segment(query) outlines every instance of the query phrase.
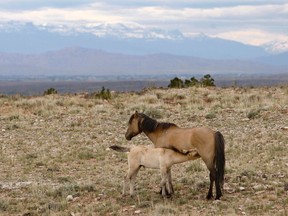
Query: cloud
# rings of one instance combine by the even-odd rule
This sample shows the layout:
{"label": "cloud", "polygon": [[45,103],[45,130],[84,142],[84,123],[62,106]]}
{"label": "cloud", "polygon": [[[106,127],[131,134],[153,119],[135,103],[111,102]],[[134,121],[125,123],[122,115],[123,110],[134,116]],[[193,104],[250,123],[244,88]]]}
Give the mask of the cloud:
{"label": "cloud", "polygon": [[[229,39],[236,39],[246,43],[255,44],[265,41],[265,35],[268,35],[270,39],[277,38],[284,38],[283,35],[288,34],[288,30],[286,25],[288,22],[288,5],[285,0],[270,1],[266,0],[244,0],[240,1],[224,0],[215,1],[209,0],[181,0],[177,1],[173,0],[142,0],[138,1],[132,0],[125,0],[121,1],[115,0],[98,1],[88,0],[53,0],[49,1],[29,0],[8,0],[0,2],[0,21],[16,20],[31,22],[38,24],[54,24],[58,23],[75,25],[80,23],[81,24],[89,25],[95,23],[137,23],[144,26],[163,28],[169,30],[176,29],[181,31],[187,35],[200,32],[210,35],[220,36]],[[249,37],[249,34],[255,37]]]}
{"label": "cloud", "polygon": [[94,2],[93,0],[72,0],[74,1],[68,0],[51,0],[47,1],[33,0],[7,0],[3,1],[0,1],[0,10],[16,10],[20,11],[25,10],[33,10],[41,8],[45,8],[50,7],[54,8],[77,7],[84,5],[90,4]]}
{"label": "cloud", "polygon": [[31,22],[37,24],[60,24],[58,23],[66,24],[70,24],[74,22],[77,23],[81,23],[100,22],[98,23],[107,22],[112,22],[119,21],[119,22],[123,21],[122,17],[112,13],[97,8],[90,7],[86,7],[70,8],[54,8],[52,7],[42,8],[35,10],[8,11],[0,11],[0,20],[5,21],[13,20],[14,21],[22,21]]}
{"label": "cloud", "polygon": [[280,40],[278,41],[288,41],[288,36],[284,34],[278,33],[269,32],[256,29],[246,29],[244,30],[234,31],[230,31],[217,34],[213,35],[216,37],[232,40],[238,41],[244,43],[254,45],[256,46],[268,43],[268,42]]}

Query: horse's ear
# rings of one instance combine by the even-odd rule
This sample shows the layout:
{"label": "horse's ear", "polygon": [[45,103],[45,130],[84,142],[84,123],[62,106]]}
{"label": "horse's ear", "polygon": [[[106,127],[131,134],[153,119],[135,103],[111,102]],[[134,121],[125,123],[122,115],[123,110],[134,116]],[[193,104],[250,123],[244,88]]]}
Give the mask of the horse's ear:
{"label": "horse's ear", "polygon": [[134,116],[134,117],[138,117],[138,111],[135,111]]}

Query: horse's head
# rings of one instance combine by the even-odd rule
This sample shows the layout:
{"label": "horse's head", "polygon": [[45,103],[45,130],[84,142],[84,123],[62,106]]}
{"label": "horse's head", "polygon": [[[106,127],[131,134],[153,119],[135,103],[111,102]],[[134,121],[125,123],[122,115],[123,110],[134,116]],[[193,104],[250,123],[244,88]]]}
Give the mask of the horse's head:
{"label": "horse's head", "polygon": [[141,122],[141,116],[136,110],[135,113],[131,115],[130,120],[129,118],[128,126],[127,130],[125,134],[125,138],[128,140],[130,140],[135,136],[141,133],[142,131],[139,126]]}

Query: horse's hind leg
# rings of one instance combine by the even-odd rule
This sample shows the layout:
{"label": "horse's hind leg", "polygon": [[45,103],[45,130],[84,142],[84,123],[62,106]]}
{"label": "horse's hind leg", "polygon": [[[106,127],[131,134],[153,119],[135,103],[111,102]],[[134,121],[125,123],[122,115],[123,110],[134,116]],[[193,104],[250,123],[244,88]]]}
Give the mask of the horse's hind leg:
{"label": "horse's hind leg", "polygon": [[140,166],[131,166],[133,167],[129,167],[128,173],[125,179],[124,178],[123,193],[125,196],[126,192],[127,182],[129,182],[130,188],[130,192],[129,192],[132,197],[134,194],[134,190],[135,180],[138,172],[140,168]]}
{"label": "horse's hind leg", "polygon": [[215,179],[215,168],[214,168],[210,170],[210,176],[209,174],[210,180],[210,185],[208,193],[206,197],[207,199],[211,199],[213,196],[213,186]]}
{"label": "horse's hind leg", "polygon": [[213,185],[215,181],[216,192],[216,196],[215,199],[220,199],[220,198],[222,195],[221,188],[218,175],[217,174],[216,167],[215,169],[214,167],[209,169],[210,171],[210,185],[209,190],[207,195],[207,199],[211,199],[213,196]]}
{"label": "horse's hind leg", "polygon": [[222,195],[220,183],[218,173],[216,173],[215,181],[216,193],[216,199],[215,197],[216,201],[218,198],[219,200]]}

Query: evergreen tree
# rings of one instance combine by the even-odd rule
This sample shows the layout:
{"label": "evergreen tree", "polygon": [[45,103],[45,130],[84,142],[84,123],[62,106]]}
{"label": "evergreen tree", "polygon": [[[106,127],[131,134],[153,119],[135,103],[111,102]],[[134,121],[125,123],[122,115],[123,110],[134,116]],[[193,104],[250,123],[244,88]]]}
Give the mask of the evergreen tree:
{"label": "evergreen tree", "polygon": [[195,77],[191,77],[190,81],[191,79],[191,86],[199,86],[199,82]]}
{"label": "evergreen tree", "polygon": [[170,84],[167,86],[170,88],[183,88],[184,86],[184,84],[183,80],[182,80],[177,77],[173,78],[175,79],[170,80]]}
{"label": "evergreen tree", "polygon": [[184,84],[185,87],[191,87],[192,86],[191,81],[192,80],[185,79]]}
{"label": "evergreen tree", "polygon": [[214,81],[214,79],[210,76],[212,75],[208,74],[206,75],[201,79],[201,83],[203,87],[215,86]]}

